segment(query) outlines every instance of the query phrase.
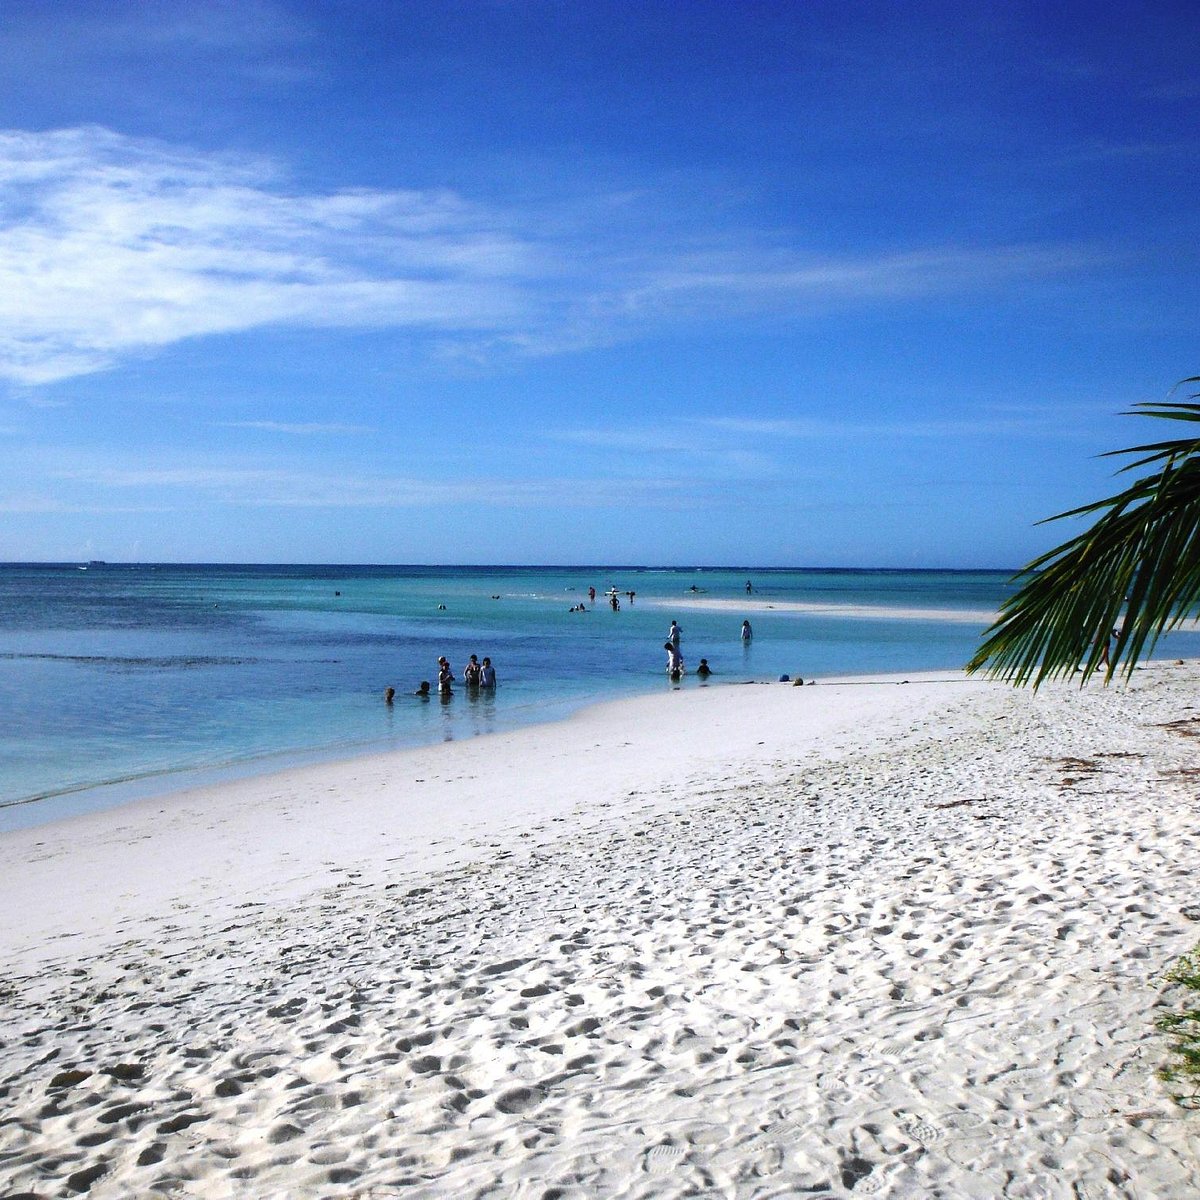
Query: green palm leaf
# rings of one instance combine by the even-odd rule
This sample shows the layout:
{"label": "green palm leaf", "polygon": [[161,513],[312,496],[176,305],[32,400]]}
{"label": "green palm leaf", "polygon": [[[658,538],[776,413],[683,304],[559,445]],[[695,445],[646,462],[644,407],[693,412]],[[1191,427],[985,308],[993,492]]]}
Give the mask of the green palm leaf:
{"label": "green palm leaf", "polygon": [[[1109,681],[1119,669],[1128,678],[1139,659],[1152,652],[1161,634],[1196,616],[1200,592],[1200,438],[1183,438],[1111,452],[1141,456],[1120,472],[1156,467],[1117,495],[1062,513],[1047,520],[1101,514],[1091,527],[1031,562],[1018,577],[1022,586],[1003,604],[999,618],[984,634],[984,641],[966,668],[969,673],[981,671],[1020,685],[1073,675],[1080,668],[1084,681],[1101,669]],[[1200,421],[1200,404],[1163,402],[1136,406],[1139,414],[1161,419]],[[1112,631],[1119,631],[1105,663]],[[1199,376],[1182,383],[1200,383]]]}

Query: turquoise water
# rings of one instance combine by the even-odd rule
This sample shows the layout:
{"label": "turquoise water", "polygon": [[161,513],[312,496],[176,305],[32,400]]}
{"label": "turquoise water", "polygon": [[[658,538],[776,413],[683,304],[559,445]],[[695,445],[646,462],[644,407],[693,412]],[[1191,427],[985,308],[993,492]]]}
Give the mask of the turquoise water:
{"label": "turquoise water", "polygon": [[[683,627],[682,651],[689,669],[706,656],[719,681],[960,667],[1008,589],[1009,572],[814,571],[616,568],[287,567],[282,566],[0,565],[0,829],[17,827],[206,780],[216,773],[249,773],[310,760],[467,737],[556,718],[593,701],[667,688],[663,642],[672,617]],[[446,654],[458,676],[470,653],[493,658],[500,681],[494,694],[469,695],[461,685],[449,704],[410,696],[420,679],[436,681],[436,657]],[[610,585],[637,595],[614,613],[603,600]],[[753,622],[754,638],[747,646],[738,637],[743,616]],[[398,690],[392,707],[382,701],[388,685]],[[694,609],[696,600],[729,606]],[[691,673],[681,686],[701,686]]]}

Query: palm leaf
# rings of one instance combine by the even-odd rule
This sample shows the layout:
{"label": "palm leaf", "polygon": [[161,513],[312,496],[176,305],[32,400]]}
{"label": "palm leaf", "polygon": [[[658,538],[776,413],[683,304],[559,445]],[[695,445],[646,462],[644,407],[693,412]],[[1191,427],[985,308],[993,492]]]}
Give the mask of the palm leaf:
{"label": "palm leaf", "polygon": [[[1143,456],[1121,468],[1121,473],[1153,465],[1158,468],[1116,495],[1058,514],[1049,521],[1101,513],[1088,529],[1032,561],[1018,577],[1022,586],[1003,604],[999,618],[984,634],[984,641],[966,668],[970,674],[981,670],[1019,685],[1072,675],[1081,668],[1083,682],[1102,669],[1107,682],[1120,669],[1127,679],[1140,659],[1152,652],[1161,634],[1195,616],[1200,594],[1200,439],[1189,438],[1150,444],[1111,453]],[[1164,403],[1136,406],[1141,416],[1200,422],[1200,403]],[[1106,664],[1104,660],[1114,630],[1119,631]]]}

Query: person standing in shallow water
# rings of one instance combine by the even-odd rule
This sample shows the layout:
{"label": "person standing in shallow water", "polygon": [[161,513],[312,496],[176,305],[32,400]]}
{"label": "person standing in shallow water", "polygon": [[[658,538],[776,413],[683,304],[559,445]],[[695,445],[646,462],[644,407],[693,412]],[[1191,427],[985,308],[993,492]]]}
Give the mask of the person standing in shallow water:
{"label": "person standing in shallow water", "polygon": [[448,661],[444,656],[438,659],[438,692],[443,695],[448,695],[452,694],[453,673]]}
{"label": "person standing in shallow water", "polygon": [[480,674],[479,683],[482,688],[494,688],[496,685],[496,673],[491,661],[490,657],[484,657],[480,669]]}
{"label": "person standing in shallow water", "polygon": [[742,641],[747,642],[751,640],[753,635],[750,623],[748,620],[744,620],[742,624],[740,637]]}
{"label": "person standing in shallow water", "polygon": [[679,681],[684,670],[683,661],[678,647],[669,641],[663,644],[667,654],[667,672],[670,679],[674,682]]}
{"label": "person standing in shallow water", "polygon": [[680,643],[681,635],[681,631],[675,620],[672,620],[667,637],[669,642],[678,650]]}

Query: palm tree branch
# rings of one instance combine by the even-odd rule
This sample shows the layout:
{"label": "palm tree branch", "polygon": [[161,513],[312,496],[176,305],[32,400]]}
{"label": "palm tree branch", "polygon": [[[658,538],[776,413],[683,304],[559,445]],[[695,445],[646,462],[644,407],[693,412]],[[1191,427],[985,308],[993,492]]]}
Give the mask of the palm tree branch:
{"label": "palm tree branch", "polygon": [[[1185,439],[1118,452],[1151,454],[1124,469],[1155,462],[1163,465],[1158,473],[1138,480],[1116,495],[1059,514],[1049,520],[1103,513],[1088,529],[1033,560],[1021,575],[1022,584],[1004,605],[967,668],[971,673],[987,668],[989,673],[1020,684],[1069,675],[1082,665],[1084,680],[1102,668],[1112,629],[1120,629],[1104,675],[1110,680],[1120,664],[1127,678],[1139,658],[1152,651],[1162,633],[1192,617],[1200,597],[1200,440]],[[1164,405],[1145,415],[1200,421],[1200,405]]]}

